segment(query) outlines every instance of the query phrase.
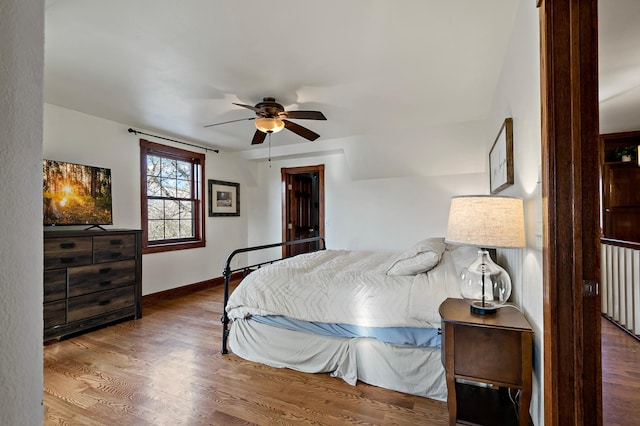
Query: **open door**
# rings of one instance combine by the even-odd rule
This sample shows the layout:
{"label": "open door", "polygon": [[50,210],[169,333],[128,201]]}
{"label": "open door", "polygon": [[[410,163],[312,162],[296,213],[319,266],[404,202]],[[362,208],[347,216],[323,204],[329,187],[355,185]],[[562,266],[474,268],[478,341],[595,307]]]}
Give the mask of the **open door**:
{"label": "open door", "polygon": [[[319,236],[324,237],[324,165],[308,166],[282,169],[283,212],[282,233],[284,242]],[[317,249],[314,245],[318,243],[310,243],[283,247],[283,256],[287,257]]]}

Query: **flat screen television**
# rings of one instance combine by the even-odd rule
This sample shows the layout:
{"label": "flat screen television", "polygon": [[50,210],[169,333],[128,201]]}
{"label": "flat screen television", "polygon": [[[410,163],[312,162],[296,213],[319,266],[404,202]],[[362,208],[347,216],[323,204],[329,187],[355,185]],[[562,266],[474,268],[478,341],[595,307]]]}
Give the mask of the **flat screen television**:
{"label": "flat screen television", "polygon": [[44,159],[43,164],[43,209],[45,226],[72,225],[87,225],[96,226],[113,224],[112,212],[111,169]]}

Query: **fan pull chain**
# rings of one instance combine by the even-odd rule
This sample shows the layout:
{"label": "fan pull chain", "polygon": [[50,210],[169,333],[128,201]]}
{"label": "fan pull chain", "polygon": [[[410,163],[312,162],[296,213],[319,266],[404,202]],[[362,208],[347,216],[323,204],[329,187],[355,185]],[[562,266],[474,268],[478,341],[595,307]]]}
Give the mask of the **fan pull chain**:
{"label": "fan pull chain", "polygon": [[271,168],[271,133],[273,132],[268,132],[268,156],[269,168]]}

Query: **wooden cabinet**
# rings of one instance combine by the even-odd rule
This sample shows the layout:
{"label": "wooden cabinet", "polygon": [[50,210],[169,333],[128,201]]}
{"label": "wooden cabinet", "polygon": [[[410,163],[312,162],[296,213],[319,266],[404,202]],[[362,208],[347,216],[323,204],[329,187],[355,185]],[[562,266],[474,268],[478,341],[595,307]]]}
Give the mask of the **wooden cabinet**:
{"label": "wooden cabinet", "polygon": [[[640,190],[640,168],[637,159],[637,146],[640,146],[640,132],[627,132],[601,135],[600,140],[603,163],[602,164],[602,206],[603,236],[607,238],[635,242],[640,242]],[[625,148],[629,149],[636,147],[632,161],[622,162],[616,153]]]}
{"label": "wooden cabinet", "polygon": [[141,230],[78,231],[52,230],[44,232],[44,302],[43,309],[44,331],[44,340],[62,337],[66,335],[83,331],[115,321],[127,318],[138,318],[142,317],[141,292]]}
{"label": "wooden cabinet", "polygon": [[[447,399],[451,426],[459,423],[475,425],[508,425],[513,424],[530,425],[529,407],[531,398],[532,374],[532,347],[533,331],[526,319],[519,311],[511,307],[501,307],[495,314],[479,315],[470,312],[469,305],[464,299],[449,299],[444,301],[439,310],[443,322],[442,358],[446,373],[448,395]],[[518,401],[518,408],[514,409],[514,401]]]}

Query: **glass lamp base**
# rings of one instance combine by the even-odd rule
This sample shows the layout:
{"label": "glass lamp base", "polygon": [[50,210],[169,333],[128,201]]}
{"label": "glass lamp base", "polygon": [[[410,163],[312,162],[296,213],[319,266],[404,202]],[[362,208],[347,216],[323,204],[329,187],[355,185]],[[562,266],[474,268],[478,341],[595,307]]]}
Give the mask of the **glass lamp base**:
{"label": "glass lamp base", "polygon": [[473,313],[482,315],[493,314],[497,313],[498,306],[494,303],[485,301],[484,303],[481,301],[473,301],[470,305],[470,311]]}

